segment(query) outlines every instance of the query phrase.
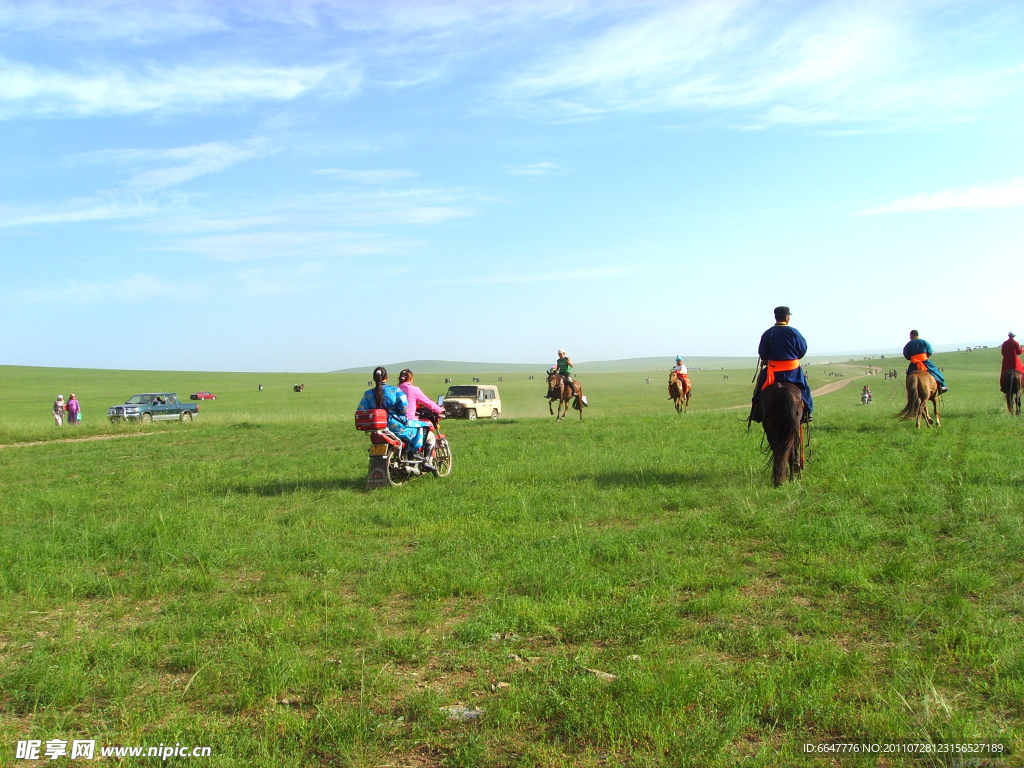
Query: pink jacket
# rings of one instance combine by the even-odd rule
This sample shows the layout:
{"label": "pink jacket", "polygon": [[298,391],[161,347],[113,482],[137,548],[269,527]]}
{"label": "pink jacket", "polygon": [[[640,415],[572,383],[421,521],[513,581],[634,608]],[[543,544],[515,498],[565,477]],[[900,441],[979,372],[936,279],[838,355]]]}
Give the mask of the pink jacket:
{"label": "pink jacket", "polygon": [[406,394],[408,401],[407,418],[411,420],[416,420],[416,410],[421,405],[427,408],[434,413],[439,414],[443,413],[444,409],[433,402],[417,387],[409,382],[406,382],[399,385],[399,389]]}

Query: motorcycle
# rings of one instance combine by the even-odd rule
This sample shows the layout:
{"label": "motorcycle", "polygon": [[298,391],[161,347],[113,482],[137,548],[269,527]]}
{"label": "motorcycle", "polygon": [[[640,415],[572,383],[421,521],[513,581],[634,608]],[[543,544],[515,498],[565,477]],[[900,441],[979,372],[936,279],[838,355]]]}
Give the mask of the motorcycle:
{"label": "motorcycle", "polygon": [[[387,426],[387,411],[383,409],[355,411],[355,425],[358,430],[370,433],[369,463],[367,489],[401,485],[410,479],[430,471],[423,468],[424,459],[415,457],[412,452]],[[440,477],[449,476],[452,466],[452,454],[447,438],[438,429],[439,416],[427,410],[421,410],[416,413],[418,418],[428,424],[430,429],[436,436],[434,455],[435,474]]]}
{"label": "motorcycle", "polygon": [[861,401],[863,405],[869,405],[872,401],[872,397],[871,393],[863,392],[861,396]]}

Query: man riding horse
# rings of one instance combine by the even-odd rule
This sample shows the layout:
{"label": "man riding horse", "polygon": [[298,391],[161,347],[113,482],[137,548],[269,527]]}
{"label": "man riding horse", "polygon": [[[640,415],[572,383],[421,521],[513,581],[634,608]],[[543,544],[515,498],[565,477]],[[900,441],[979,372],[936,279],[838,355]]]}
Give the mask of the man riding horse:
{"label": "man riding horse", "polygon": [[934,363],[929,359],[933,353],[932,346],[926,341],[920,338],[917,330],[910,330],[910,340],[903,349],[903,356],[910,361],[907,371],[908,376],[918,371],[926,370],[934,377],[940,388],[940,395],[948,391],[944,377]]}
{"label": "man riding horse", "polygon": [[565,383],[573,395],[579,394],[572,378],[572,372],[573,368],[571,360],[567,355],[564,349],[559,349],[556,364],[552,367],[551,371],[556,372],[561,375]]}
{"label": "man riding horse", "polygon": [[683,387],[682,396],[688,394],[691,390],[691,384],[688,375],[688,370],[680,356],[677,356],[675,360],[675,365],[671,370],[682,383]]}
{"label": "man riding horse", "polygon": [[760,423],[762,419],[760,405],[761,391],[776,381],[792,383],[800,389],[804,407],[803,422],[812,421],[813,402],[810,388],[800,362],[807,350],[807,342],[799,331],[789,325],[791,315],[788,306],[779,306],[774,309],[775,325],[763,332],[758,349],[758,355],[764,366],[757,379],[752,399],[749,420]]}
{"label": "man riding horse", "polygon": [[1017,371],[1024,375],[1024,367],[1019,356],[1024,352],[1024,348],[1015,340],[1015,335],[1011,330],[1006,341],[1001,345],[1002,361],[1000,376],[1000,389],[1005,394],[1010,394],[1012,379],[1011,371]]}

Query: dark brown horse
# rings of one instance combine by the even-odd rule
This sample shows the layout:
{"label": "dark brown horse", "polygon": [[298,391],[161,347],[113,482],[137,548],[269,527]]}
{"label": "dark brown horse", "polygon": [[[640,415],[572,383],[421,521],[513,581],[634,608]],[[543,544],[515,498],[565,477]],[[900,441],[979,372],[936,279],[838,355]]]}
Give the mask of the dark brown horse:
{"label": "dark brown horse", "polygon": [[678,414],[688,410],[688,405],[692,390],[692,387],[685,387],[683,382],[675,371],[671,371],[668,382],[669,399],[673,401]]}
{"label": "dark brown horse", "polygon": [[902,421],[916,419],[916,428],[920,427],[922,416],[928,426],[932,427],[932,420],[927,413],[927,404],[930,400],[933,404],[934,418],[936,426],[941,426],[940,415],[940,392],[938,383],[932,375],[926,370],[918,370],[908,374],[906,379],[907,397],[907,405],[895,416]]}
{"label": "dark brown horse", "polygon": [[558,410],[556,421],[563,420],[567,414],[570,406],[579,411],[581,421],[585,404],[582,400],[583,393],[581,384],[574,380],[572,388],[566,384],[563,376],[555,371],[548,374],[548,386],[549,414],[556,415],[551,406],[553,402],[558,402]]}
{"label": "dark brown horse", "polygon": [[785,479],[792,480],[801,474],[804,466],[802,423],[804,407],[800,388],[791,383],[777,381],[764,389],[761,394],[760,402],[763,428],[772,456],[772,478],[775,486],[780,486]]}
{"label": "dark brown horse", "polygon": [[1021,406],[1022,392],[1024,392],[1024,374],[1017,370],[1010,370],[1003,373],[1003,380],[1001,388],[1004,393],[1008,410],[1011,415],[1020,415],[1021,411]]}

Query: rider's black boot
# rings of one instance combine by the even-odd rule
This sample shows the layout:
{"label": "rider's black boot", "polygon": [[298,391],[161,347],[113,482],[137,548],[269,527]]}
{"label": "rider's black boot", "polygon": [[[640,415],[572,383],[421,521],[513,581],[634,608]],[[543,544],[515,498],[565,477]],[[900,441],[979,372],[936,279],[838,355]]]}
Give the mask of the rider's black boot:
{"label": "rider's black boot", "polygon": [[762,421],[761,414],[759,404],[753,404],[752,402],[750,414],[747,420],[759,423]]}

